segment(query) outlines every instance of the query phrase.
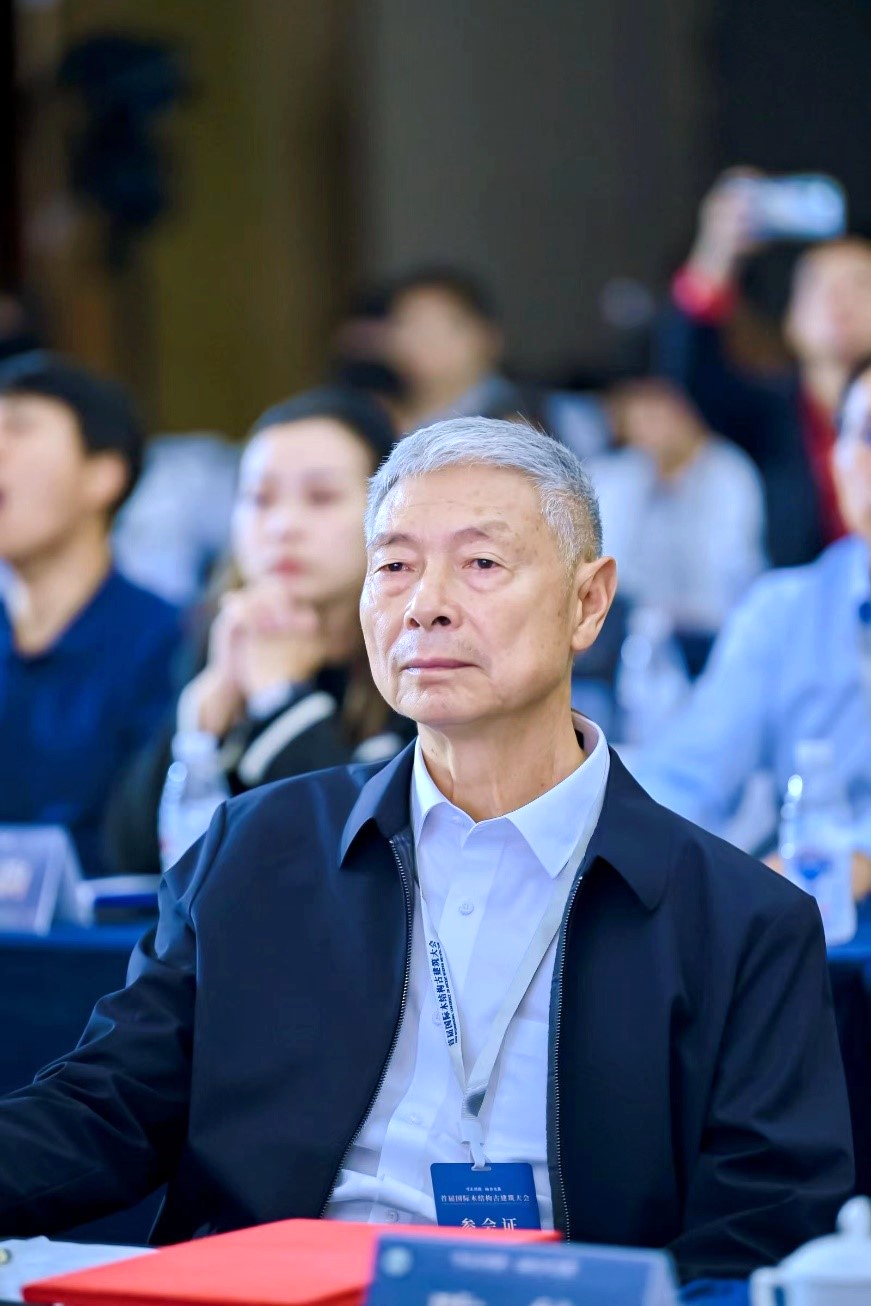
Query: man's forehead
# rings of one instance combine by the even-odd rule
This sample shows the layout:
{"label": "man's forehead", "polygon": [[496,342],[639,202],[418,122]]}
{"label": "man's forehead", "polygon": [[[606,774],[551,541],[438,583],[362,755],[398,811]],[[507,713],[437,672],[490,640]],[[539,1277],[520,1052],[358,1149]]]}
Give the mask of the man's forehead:
{"label": "man's forehead", "polygon": [[[525,477],[507,470],[510,481],[498,487],[492,478],[459,475],[449,478],[433,473],[401,481],[387,494],[378,511],[374,525],[372,547],[380,547],[401,537],[406,540],[427,536],[450,537],[455,540],[492,538],[504,541],[517,540],[539,524],[537,494]],[[477,472],[478,467],[448,469],[460,473]],[[484,468],[486,472],[504,470]]]}

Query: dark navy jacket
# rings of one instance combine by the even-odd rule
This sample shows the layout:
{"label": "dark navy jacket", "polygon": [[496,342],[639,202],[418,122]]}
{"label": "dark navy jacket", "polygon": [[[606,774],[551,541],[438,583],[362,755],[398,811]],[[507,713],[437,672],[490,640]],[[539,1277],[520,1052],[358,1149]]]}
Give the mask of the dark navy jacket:
{"label": "dark navy jacket", "polygon": [[[160,1243],[287,1217],[316,1217],[323,1211],[341,1163],[377,1092],[397,1034],[408,976],[414,871],[409,802],[412,748],[384,767],[358,766],[311,774],[256,789],[221,808],[203,841],[164,878],[160,924],[143,938],[131,960],[128,987],[98,1003],[79,1048],[0,1104],[0,1237],[49,1234],[134,1201],[165,1180],[170,1188],[153,1236]],[[572,1239],[670,1247],[684,1276],[740,1276],[830,1228],[853,1180],[851,1129],[830,997],[821,925],[814,902],[772,872],[652,802],[613,755],[604,808],[563,927],[554,979],[548,1090],[548,1141],[556,1222]]]}

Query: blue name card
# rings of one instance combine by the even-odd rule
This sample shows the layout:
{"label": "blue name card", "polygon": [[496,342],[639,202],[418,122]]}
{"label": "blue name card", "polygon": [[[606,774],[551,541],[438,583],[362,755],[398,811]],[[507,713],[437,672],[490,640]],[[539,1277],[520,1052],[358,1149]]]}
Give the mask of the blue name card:
{"label": "blue name card", "polygon": [[367,1306],[675,1306],[679,1299],[671,1260],[665,1252],[565,1243],[542,1245],[524,1244],[478,1239],[473,1234],[461,1240],[431,1239],[384,1234],[378,1241],[374,1278],[367,1297]]}
{"label": "blue name card", "polygon": [[67,832],[60,826],[32,826],[0,825],[0,932],[18,932],[43,935],[48,933],[54,920],[59,919],[80,922],[83,914],[76,893],[81,874],[75,850]]}

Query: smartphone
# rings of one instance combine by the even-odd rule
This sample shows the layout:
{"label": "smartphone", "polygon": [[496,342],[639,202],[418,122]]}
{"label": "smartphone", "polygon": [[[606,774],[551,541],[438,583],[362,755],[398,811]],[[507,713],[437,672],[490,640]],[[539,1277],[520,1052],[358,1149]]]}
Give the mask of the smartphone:
{"label": "smartphone", "polygon": [[780,177],[738,178],[732,184],[743,187],[751,195],[758,237],[762,240],[822,241],[834,239],[846,233],[847,203],[845,190],[835,179],[823,174],[795,174]]}

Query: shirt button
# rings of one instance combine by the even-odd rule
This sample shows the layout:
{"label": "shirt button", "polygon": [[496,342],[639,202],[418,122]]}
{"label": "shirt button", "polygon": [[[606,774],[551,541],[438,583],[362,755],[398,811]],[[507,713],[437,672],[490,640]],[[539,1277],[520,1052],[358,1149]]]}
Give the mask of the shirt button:
{"label": "shirt button", "polygon": [[385,1211],[385,1220],[389,1223],[396,1223],[399,1219],[399,1214],[397,1210],[393,1209],[389,1209]]}
{"label": "shirt button", "polygon": [[466,916],[470,915],[475,910],[474,903],[467,900],[460,904],[459,909],[460,913]]}
{"label": "shirt button", "polygon": [[408,1117],[409,1123],[416,1125],[420,1125],[422,1122],[422,1117],[417,1113],[410,1113]]}
{"label": "shirt button", "polygon": [[432,1025],[439,1025],[441,1022],[441,1017],[438,1012],[434,1012],[431,1017]]}

